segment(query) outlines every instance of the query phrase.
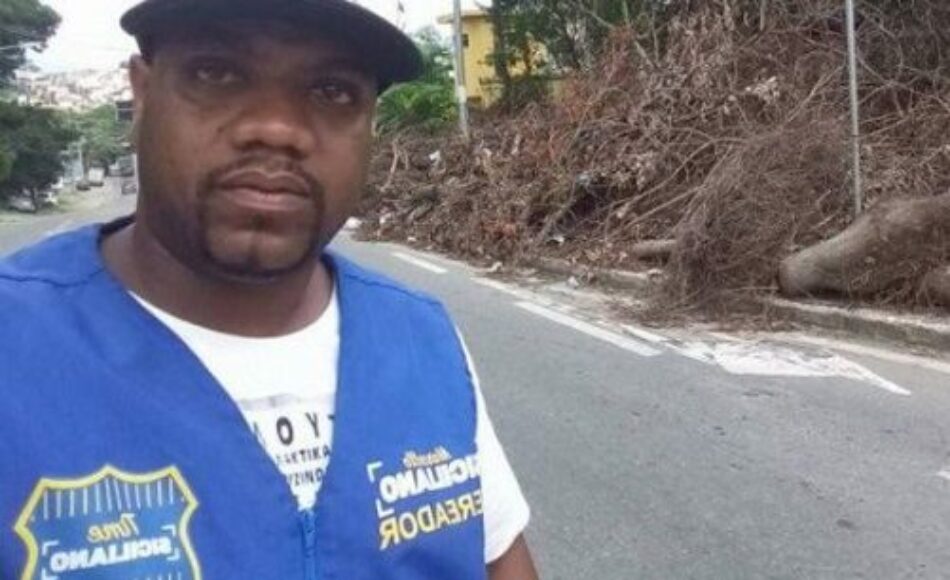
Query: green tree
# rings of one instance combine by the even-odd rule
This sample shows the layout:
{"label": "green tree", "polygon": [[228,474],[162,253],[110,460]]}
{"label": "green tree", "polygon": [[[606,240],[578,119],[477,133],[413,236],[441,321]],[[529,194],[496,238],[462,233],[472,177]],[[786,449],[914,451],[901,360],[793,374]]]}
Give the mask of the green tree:
{"label": "green tree", "polygon": [[1,0],[0,5],[0,87],[8,85],[12,82],[15,71],[26,63],[26,49],[32,45],[42,48],[55,32],[60,22],[60,17],[55,11],[37,0]]}
{"label": "green tree", "polygon": [[13,151],[13,156],[7,155],[8,161],[12,159],[6,179],[0,183],[0,197],[7,198],[12,195],[27,193],[38,208],[38,195],[53,184],[62,175],[63,167],[62,154],[78,135],[66,126],[54,111],[37,107],[24,107],[0,102],[0,133],[2,140],[0,150]]}
{"label": "green tree", "polygon": [[[25,193],[31,196],[36,208],[39,193],[51,186],[62,174],[63,166],[61,154],[77,136],[53,111],[35,107],[23,107],[0,98],[0,198]],[[38,0],[0,0],[0,95],[9,96],[15,72],[26,63],[27,48],[44,48],[47,41],[55,32],[60,22],[58,14]]]}
{"label": "green tree", "polygon": [[667,0],[495,0],[490,12],[495,23],[496,43],[502,51],[495,58],[496,62],[506,62],[518,57],[532,39],[543,44],[558,68],[576,70],[595,61],[612,29],[618,26],[629,26],[636,29],[640,38],[647,39],[654,51],[659,49],[660,31],[671,12],[691,3],[678,3]]}
{"label": "green tree", "polygon": [[0,146],[0,184],[2,184],[9,176],[13,166],[14,158],[13,153],[2,146]]}
{"label": "green tree", "polygon": [[73,131],[79,135],[82,140],[84,157],[87,166],[97,165],[106,168],[112,164],[125,153],[128,136],[126,128],[117,118],[117,111],[115,105],[104,105],[90,111],[81,113],[65,113],[65,123]]}
{"label": "green tree", "polygon": [[427,131],[434,131],[449,125],[457,119],[457,113],[452,74],[452,57],[449,48],[435,30],[430,28],[422,31],[416,35],[416,40],[424,59],[424,73],[419,80],[398,86],[386,92],[380,99],[377,112],[377,127],[382,134],[410,127],[415,127]]}

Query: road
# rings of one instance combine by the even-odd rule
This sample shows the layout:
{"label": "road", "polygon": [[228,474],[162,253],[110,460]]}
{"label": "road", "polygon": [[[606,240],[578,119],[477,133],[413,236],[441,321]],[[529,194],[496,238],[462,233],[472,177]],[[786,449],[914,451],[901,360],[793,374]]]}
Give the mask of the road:
{"label": "road", "polygon": [[[357,243],[344,236],[337,251],[440,297],[455,314],[478,363],[489,408],[534,510],[530,536],[544,578],[549,580],[873,578],[877,579],[950,578],[950,365],[943,359],[913,356],[891,348],[806,335],[725,335],[697,329],[650,330],[618,321],[609,297],[554,281],[531,279],[501,282],[469,266],[395,245]],[[61,229],[130,210],[128,199],[93,213],[39,219],[0,233],[0,254]]]}
{"label": "road", "polygon": [[74,204],[85,209],[69,212],[57,212],[42,214],[38,216],[17,216],[17,220],[13,223],[0,222],[0,256],[31,242],[87,224],[106,221],[117,215],[131,212],[134,207],[134,196],[121,197],[117,180],[107,180],[105,187],[93,189],[81,195],[80,200]]}

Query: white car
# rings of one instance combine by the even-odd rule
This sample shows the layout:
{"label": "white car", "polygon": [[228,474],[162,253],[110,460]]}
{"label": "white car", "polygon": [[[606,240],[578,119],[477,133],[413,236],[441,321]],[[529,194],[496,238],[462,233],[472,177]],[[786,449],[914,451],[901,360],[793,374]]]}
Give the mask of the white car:
{"label": "white car", "polygon": [[35,213],[37,209],[29,196],[23,195],[17,195],[9,198],[7,202],[9,208],[15,211],[27,213]]}
{"label": "white car", "polygon": [[41,206],[46,207],[57,207],[59,204],[59,191],[54,187],[41,193],[38,197],[38,200]]}
{"label": "white car", "polygon": [[87,180],[91,186],[96,187],[100,187],[104,185],[105,175],[105,171],[100,168],[94,168],[89,170],[87,177]]}

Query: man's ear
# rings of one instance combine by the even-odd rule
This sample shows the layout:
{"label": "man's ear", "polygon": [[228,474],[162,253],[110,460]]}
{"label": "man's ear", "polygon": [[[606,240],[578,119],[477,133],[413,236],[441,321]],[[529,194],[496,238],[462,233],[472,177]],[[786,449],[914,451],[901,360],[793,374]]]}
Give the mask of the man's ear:
{"label": "man's ear", "polygon": [[137,134],[139,125],[141,121],[152,70],[150,64],[140,55],[135,55],[131,57],[129,65],[129,78],[133,95],[133,138]]}

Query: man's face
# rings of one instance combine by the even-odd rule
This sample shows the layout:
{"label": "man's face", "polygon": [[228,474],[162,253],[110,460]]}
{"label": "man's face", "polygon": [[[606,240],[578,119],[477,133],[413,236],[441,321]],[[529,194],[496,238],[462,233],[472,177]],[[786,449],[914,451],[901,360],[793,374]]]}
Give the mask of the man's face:
{"label": "man's face", "polygon": [[162,38],[151,64],[135,58],[131,70],[137,110],[136,129],[142,194],[136,221],[177,260],[199,274],[251,282],[264,282],[300,268],[334,236],[349,215],[363,186],[368,163],[377,86],[374,80],[336,43],[307,36],[286,23],[236,22],[209,29],[169,33]]}

